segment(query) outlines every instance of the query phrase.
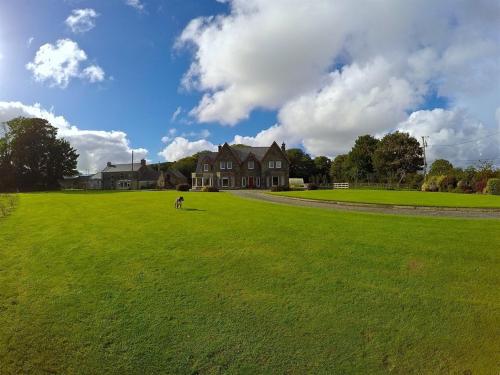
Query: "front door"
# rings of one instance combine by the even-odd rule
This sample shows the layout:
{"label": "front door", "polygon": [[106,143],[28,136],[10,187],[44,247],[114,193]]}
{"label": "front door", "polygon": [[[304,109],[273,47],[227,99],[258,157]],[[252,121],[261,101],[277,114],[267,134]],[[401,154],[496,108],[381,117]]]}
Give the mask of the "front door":
{"label": "front door", "polygon": [[254,178],[253,176],[249,176],[248,179],[248,187],[250,188],[254,188]]}

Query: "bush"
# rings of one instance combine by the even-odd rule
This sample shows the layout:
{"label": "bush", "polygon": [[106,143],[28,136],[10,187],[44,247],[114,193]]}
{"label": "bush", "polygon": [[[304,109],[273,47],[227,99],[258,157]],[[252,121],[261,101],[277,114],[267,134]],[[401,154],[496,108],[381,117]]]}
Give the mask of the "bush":
{"label": "bush", "polygon": [[440,190],[440,186],[442,182],[445,178],[447,176],[428,176],[426,180],[422,185],[421,189],[422,191],[431,192],[436,192]]}
{"label": "bush", "polygon": [[439,183],[439,191],[444,192],[451,192],[456,187],[457,181],[455,177],[456,176],[452,176],[449,175],[445,176],[441,176],[443,177]]}
{"label": "bush", "polygon": [[488,179],[486,186],[484,190],[485,194],[498,195],[500,195],[500,178],[492,178]]}
{"label": "bush", "polygon": [[318,190],[318,185],[314,183],[309,183],[306,185],[306,189],[309,190]]}
{"label": "bush", "polygon": [[202,188],[202,192],[219,192],[219,189],[217,187],[211,186],[205,186]]}
{"label": "bush", "polygon": [[485,190],[487,183],[487,181],[485,180],[478,180],[474,185],[474,192],[479,193],[483,193],[484,189]]}
{"label": "bush", "polygon": [[179,191],[189,191],[190,187],[189,184],[179,184],[177,185],[176,186],[176,190]]}

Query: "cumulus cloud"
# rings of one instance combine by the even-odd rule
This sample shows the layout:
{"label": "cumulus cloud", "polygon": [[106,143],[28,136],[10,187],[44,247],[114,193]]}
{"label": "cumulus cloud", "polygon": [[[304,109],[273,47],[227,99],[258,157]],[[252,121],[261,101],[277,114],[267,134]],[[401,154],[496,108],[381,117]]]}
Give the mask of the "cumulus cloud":
{"label": "cumulus cloud", "polygon": [[95,65],[91,65],[83,70],[82,72],[82,76],[88,79],[91,83],[103,81],[105,77],[105,74],[103,70],[100,66]]}
{"label": "cumulus cloud", "polygon": [[443,158],[452,161],[458,165],[472,164],[481,160],[487,160],[499,165],[500,155],[500,122],[496,130],[487,128],[480,122],[470,117],[465,110],[461,109],[448,110],[440,109],[415,111],[403,122],[399,124],[398,129],[409,133],[419,139],[423,136],[429,137],[427,153],[429,163],[438,158]]}
{"label": "cumulus cloud", "polygon": [[95,10],[90,8],[84,9],[74,9],[65,21],[66,25],[75,33],[83,33],[89,31],[95,27],[95,21],[99,14]]}
{"label": "cumulus cloud", "polygon": [[278,123],[254,136],[234,138],[245,143],[264,143],[279,139],[301,145],[314,154],[334,155],[348,150],[357,135],[368,133],[378,134],[394,130],[413,113],[434,103],[426,103],[428,97],[434,95],[446,97],[450,111],[465,107],[469,121],[481,122],[485,128],[496,128],[494,114],[500,102],[500,37],[497,30],[500,19],[500,3],[494,0],[469,1],[463,0],[430,0],[410,1],[388,0],[383,3],[366,0],[319,0],[312,2],[297,0],[229,0],[230,14],[193,19],[177,39],[176,48],[191,48],[193,60],[182,81],[184,88],[199,91],[204,95],[191,113],[199,122],[217,122],[228,125],[235,125],[259,108],[278,110]]}
{"label": "cumulus cloud", "polygon": [[47,43],[41,46],[37,52],[33,61],[27,64],[26,68],[31,71],[35,80],[42,82],[48,82],[52,86],[57,86],[62,88],[66,88],[70,81],[74,78],[88,79],[91,83],[104,80],[104,71],[98,65],[93,65],[81,70],[81,63],[87,61],[87,54],[79,47],[77,43],[69,39],[60,39],[54,44]]}
{"label": "cumulus cloud", "polygon": [[213,151],[217,150],[217,146],[206,140],[202,139],[194,141],[190,141],[183,137],[176,137],[173,141],[166,146],[158,155],[163,157],[166,161],[175,161],[198,152],[208,150]]}
{"label": "cumulus cloud", "polygon": [[380,58],[364,66],[351,65],[330,74],[326,83],[320,90],[310,92],[290,101],[282,107],[278,114],[279,124],[261,132],[255,137],[247,137],[235,136],[234,143],[269,145],[274,139],[293,144],[301,144],[310,152],[316,155],[332,155],[345,151],[347,145],[359,135],[360,124],[363,124],[363,132],[375,134],[387,129],[388,124],[396,124],[408,117],[405,111],[422,100],[420,93],[404,79],[392,77],[392,65]]}
{"label": "cumulus cloud", "polygon": [[144,9],[144,4],[139,0],[125,0],[125,3],[130,6],[140,11],[143,11]]}
{"label": "cumulus cloud", "polygon": [[137,159],[146,157],[148,151],[144,148],[132,149],[127,134],[121,131],[83,130],[71,124],[62,116],[54,114],[54,112],[44,109],[40,104],[26,105],[20,102],[0,102],[0,123],[7,121],[20,116],[27,117],[36,117],[45,119],[58,129],[58,135],[63,138],[67,139],[80,155],[78,161],[78,169],[81,171],[98,171],[105,167],[106,163],[109,161],[116,163],[126,163],[130,161],[132,150]]}

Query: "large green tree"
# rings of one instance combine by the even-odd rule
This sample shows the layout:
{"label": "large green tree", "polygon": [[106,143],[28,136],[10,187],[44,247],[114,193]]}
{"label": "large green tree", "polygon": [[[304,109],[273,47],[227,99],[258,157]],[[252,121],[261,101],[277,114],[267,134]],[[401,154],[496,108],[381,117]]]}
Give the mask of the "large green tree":
{"label": "large green tree", "polygon": [[58,188],[58,180],[63,177],[77,174],[76,168],[78,155],[66,139],[57,138],[57,129],[46,120],[38,118],[27,118],[19,117],[5,123],[0,142],[0,173],[2,173],[2,181],[6,180],[0,188],[4,190],[48,190]]}
{"label": "large green tree", "polygon": [[354,145],[348,155],[348,165],[349,169],[348,173],[352,180],[359,181],[364,181],[373,180],[374,176],[373,156],[379,142],[379,140],[370,135],[364,135],[357,138]]}
{"label": "large green tree", "polygon": [[423,169],[423,150],[416,138],[412,137],[407,133],[395,131],[396,132],[385,135],[378,144],[373,156],[373,164],[375,169],[378,174],[380,179],[402,183],[407,175],[419,171]]}
{"label": "large green tree", "polygon": [[335,157],[331,164],[330,173],[331,180],[334,182],[345,182],[347,178],[346,173],[346,165],[348,158],[347,154],[342,154]]}
{"label": "large green tree", "polygon": [[286,151],[288,158],[290,161],[290,177],[302,178],[306,181],[309,181],[309,178],[314,175],[315,171],[315,165],[309,154],[298,148],[291,148]]}
{"label": "large green tree", "polygon": [[447,175],[453,172],[453,166],[448,160],[442,159],[436,159],[431,165],[428,175]]}
{"label": "large green tree", "polygon": [[331,165],[331,161],[328,157],[324,156],[318,156],[314,158],[315,172],[316,175],[321,177],[321,179],[325,178],[326,179],[330,178],[329,177]]}

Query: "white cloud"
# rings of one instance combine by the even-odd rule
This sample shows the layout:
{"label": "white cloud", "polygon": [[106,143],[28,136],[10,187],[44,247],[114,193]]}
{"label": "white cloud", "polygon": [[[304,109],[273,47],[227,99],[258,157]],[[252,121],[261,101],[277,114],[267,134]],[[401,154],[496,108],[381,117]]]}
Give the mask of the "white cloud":
{"label": "white cloud", "polygon": [[100,15],[93,9],[87,8],[85,9],[74,9],[71,13],[67,18],[65,22],[68,27],[75,33],[83,33],[89,31],[95,27],[95,19]]}
{"label": "white cloud", "polygon": [[392,66],[380,58],[362,67],[355,64],[345,67],[341,72],[337,71],[330,74],[320,90],[307,93],[285,104],[279,112],[279,124],[261,132],[255,137],[247,137],[235,136],[234,143],[269,145],[275,140],[284,141],[293,145],[302,145],[314,155],[333,155],[343,152],[360,133],[360,124],[363,124],[363,132],[374,134],[385,131],[389,124],[396,124],[407,118],[406,110],[421,101],[421,95],[406,80],[391,76]]}
{"label": "white cloud", "polygon": [[87,60],[87,54],[80,48],[77,43],[69,39],[59,39],[55,45],[48,43],[41,46],[37,52],[33,61],[27,64],[26,68],[32,72],[35,80],[42,82],[48,81],[51,86],[58,86],[62,88],[66,88],[70,81],[74,78],[88,79],[92,82],[100,81],[104,79],[104,71],[98,65],[93,65],[81,71],[81,63]]}
{"label": "white cloud", "polygon": [[409,133],[420,140],[423,135],[429,137],[427,153],[429,165],[434,159],[443,158],[451,161],[457,165],[467,165],[482,160],[490,160],[500,165],[500,122],[497,129],[488,129],[480,122],[472,118],[463,110],[457,109],[451,110],[435,109],[418,111],[411,114],[406,121],[399,124],[398,129]]}
{"label": "white cloud", "polygon": [[103,81],[105,77],[105,74],[102,68],[96,65],[91,65],[83,70],[82,75],[82,76],[87,78],[91,83]]}
{"label": "white cloud", "polygon": [[131,152],[134,151],[134,157],[138,159],[146,157],[148,151],[144,148],[132,149],[127,134],[121,131],[83,130],[70,124],[63,116],[59,116],[50,111],[43,108],[40,104],[26,105],[20,102],[0,102],[0,123],[7,121],[19,116],[30,117],[37,117],[45,119],[58,129],[58,135],[68,140],[80,155],[78,161],[78,169],[81,171],[98,171],[105,167],[106,163],[109,161],[116,163],[128,163],[131,159]]}
{"label": "white cloud", "polygon": [[178,106],[174,112],[171,117],[171,122],[175,122],[178,117],[182,112],[182,107],[180,106]]}
{"label": "white cloud", "polygon": [[139,0],[125,0],[125,3],[130,6],[140,11],[143,11],[144,9],[144,4]]}
{"label": "white cloud", "polygon": [[35,39],[35,37],[31,36],[33,37],[30,37],[27,41],[27,46],[28,48],[31,47],[31,46]]}
{"label": "white cloud", "polygon": [[217,146],[206,140],[202,139],[195,141],[190,141],[183,137],[176,137],[173,141],[164,148],[158,155],[163,157],[166,161],[175,161],[187,156],[193,155],[195,153],[206,150],[214,151],[217,150]]}
{"label": "white cloud", "polygon": [[408,114],[419,110],[432,93],[446,97],[452,113],[464,107],[470,122],[481,122],[486,129],[496,129],[494,114],[500,102],[500,35],[497,30],[500,19],[500,3],[495,0],[468,1],[464,0],[426,0],[412,1],[386,0],[383,5],[372,0],[320,0],[305,2],[301,0],[229,0],[230,14],[193,19],[185,28],[176,43],[177,48],[192,46],[193,60],[181,83],[188,89],[198,90],[204,95],[191,114],[199,121],[235,125],[259,108],[278,110],[279,123],[251,137],[236,137],[235,141],[266,144],[275,139],[303,145],[309,153],[333,155],[349,150],[357,135],[369,133],[378,134],[396,129],[399,123],[408,120]]}

